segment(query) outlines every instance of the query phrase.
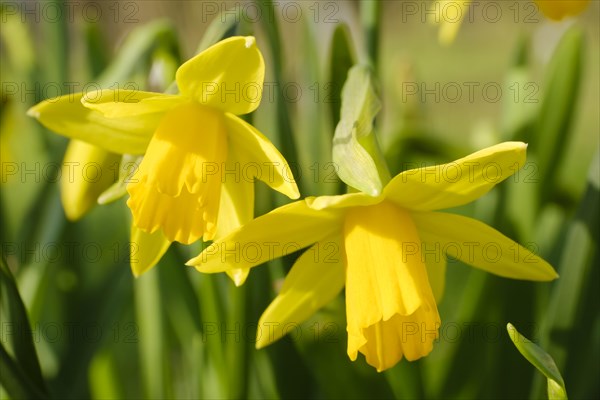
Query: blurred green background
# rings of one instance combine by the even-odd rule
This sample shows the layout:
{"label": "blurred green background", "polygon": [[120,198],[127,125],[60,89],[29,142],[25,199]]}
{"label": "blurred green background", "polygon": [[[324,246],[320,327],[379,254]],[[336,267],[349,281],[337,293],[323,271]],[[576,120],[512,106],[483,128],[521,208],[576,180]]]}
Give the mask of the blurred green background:
{"label": "blurred green background", "polygon": [[[377,2],[317,1],[244,2],[151,1],[2,1],[0,142],[2,163],[1,200],[2,257],[17,284],[29,321],[23,320],[8,272],[2,275],[0,338],[3,348],[1,398],[20,387],[22,397],[87,398],[544,398],[545,380],[514,348],[504,328],[510,322],[554,357],[571,398],[597,398],[600,394],[600,347],[598,229],[600,98],[600,4],[594,0],[583,14],[563,22],[548,21],[530,1],[484,1],[472,10],[451,46],[439,45],[437,27],[424,21],[430,2],[393,0]],[[562,277],[551,284],[514,281],[485,274],[450,259],[445,296],[440,308],[442,323],[440,339],[429,356],[414,363],[404,361],[380,374],[361,359],[351,363],[346,354],[344,300],[340,297],[285,338],[263,350],[254,350],[256,324],[295,257],[253,270],[245,286],[236,289],[225,275],[202,275],[183,264],[202,247],[173,245],[155,269],[134,280],[129,267],[129,213],[124,200],[96,207],[75,223],[66,220],[59,194],[60,166],[68,140],[46,130],[24,113],[40,100],[97,85],[114,88],[133,83],[141,89],[166,90],[178,65],[195,54],[200,44],[230,34],[255,35],[268,67],[262,106],[250,118],[297,167],[296,174],[303,196],[344,193],[331,162],[331,141],[339,107],[339,94],[348,66],[347,45],[360,61],[370,60],[384,107],[375,124],[393,174],[409,168],[456,159],[488,145],[512,139],[529,142],[527,166],[476,203],[453,211],[481,219],[548,259]],[[287,201],[257,182],[257,216]],[[31,334],[41,369],[26,341]]]}

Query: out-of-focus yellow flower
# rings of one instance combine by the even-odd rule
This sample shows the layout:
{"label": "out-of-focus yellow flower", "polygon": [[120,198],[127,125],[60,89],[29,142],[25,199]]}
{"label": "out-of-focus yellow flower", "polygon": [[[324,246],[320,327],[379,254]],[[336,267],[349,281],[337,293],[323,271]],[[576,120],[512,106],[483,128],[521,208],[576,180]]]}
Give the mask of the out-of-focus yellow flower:
{"label": "out-of-focus yellow flower", "polygon": [[[128,183],[127,190],[130,196],[127,203],[133,214],[132,239],[139,239],[139,262],[132,262],[133,273],[138,275],[152,266],[142,261],[158,260],[166,250],[165,242],[177,241],[187,245],[199,239],[210,240],[229,232],[253,218],[253,179],[257,178],[291,198],[299,198],[299,192],[282,155],[264,135],[236,115],[254,112],[261,100],[265,70],[263,57],[256,45],[254,37],[232,37],[216,44],[185,63],[177,70],[176,79],[180,95],[171,95],[133,90],[101,90],[64,96],[42,102],[29,110],[29,114],[54,131],[65,136],[81,140],[119,154],[145,154],[139,168]],[[238,273],[236,283],[241,284],[245,278],[245,273]]]}
{"label": "out-of-focus yellow flower", "polygon": [[433,4],[433,8],[436,12],[428,15],[429,22],[439,25],[438,39],[441,44],[448,45],[454,41],[463,20],[468,12],[469,4],[473,0],[435,0]]}
{"label": "out-of-focus yellow flower", "polygon": [[566,17],[578,15],[580,13],[585,10],[589,3],[589,0],[535,0],[539,8],[543,13],[547,17],[554,20],[561,20]]}
{"label": "out-of-focus yellow flower", "polygon": [[[435,0],[432,4],[432,9],[436,12],[427,14],[429,22],[434,24],[439,25],[438,39],[441,44],[448,45],[453,42],[464,19],[469,11],[469,7],[473,0]],[[555,20],[560,20],[566,17],[576,15],[582,12],[587,6],[590,0],[534,0],[543,14],[549,18]]]}
{"label": "out-of-focus yellow flower", "polygon": [[60,179],[61,199],[66,216],[73,221],[78,220],[97,203],[98,198],[102,192],[112,185],[117,178],[119,168],[120,156],[93,145],[77,140],[71,140],[67,148],[63,161],[63,172]]}
{"label": "out-of-focus yellow flower", "polygon": [[548,263],[486,224],[464,216],[433,211],[467,204],[485,194],[495,185],[513,174],[524,165],[527,145],[520,142],[507,142],[480,151],[448,164],[405,171],[394,178],[386,185],[381,195],[374,197],[361,193],[311,198],[286,205],[252,221],[233,233],[216,241],[188,263],[201,272],[212,273],[238,268],[249,268],[308,246],[313,246],[299,258],[286,278],[281,291],[261,317],[257,337],[257,347],[261,348],[280,338],[287,324],[302,322],[337,295],[346,285],[346,308],[349,358],[355,360],[359,351],[364,354],[368,363],[381,371],[391,367],[403,358],[414,360],[429,354],[438,335],[440,320],[436,304],[443,292],[447,255],[494,274],[508,278],[544,281],[555,279],[558,275]]}

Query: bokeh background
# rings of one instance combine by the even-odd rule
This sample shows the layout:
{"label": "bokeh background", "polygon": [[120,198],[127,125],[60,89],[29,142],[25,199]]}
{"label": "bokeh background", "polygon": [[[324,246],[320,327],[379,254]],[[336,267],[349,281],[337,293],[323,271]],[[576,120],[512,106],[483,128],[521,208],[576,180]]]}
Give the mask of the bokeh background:
{"label": "bokeh background", "polygon": [[[0,311],[0,340],[5,350],[1,374],[12,378],[10,364],[21,337],[32,337],[42,373],[23,363],[15,368],[33,383],[24,396],[63,398],[544,398],[546,379],[516,351],[505,330],[509,321],[554,357],[571,398],[592,398],[600,396],[600,347],[598,229],[600,98],[600,4],[594,0],[581,15],[559,22],[549,21],[531,1],[481,1],[469,11],[452,45],[441,45],[437,27],[426,19],[434,5],[429,1],[246,1],[32,1],[2,1],[0,142],[2,167],[1,196],[2,259],[15,279],[29,321],[19,320],[8,276],[3,275]],[[141,89],[168,90],[177,66],[194,55],[203,39],[232,34],[255,35],[267,62],[266,88],[260,108],[252,115],[253,123],[273,141],[293,164],[303,195],[344,193],[331,162],[331,141],[340,105],[339,90],[345,78],[343,45],[348,42],[357,61],[371,61],[383,107],[375,125],[392,173],[419,166],[451,161],[486,146],[510,139],[529,142],[527,166],[478,202],[454,211],[479,218],[542,255],[562,277],[553,283],[531,283],[494,277],[450,259],[445,295],[439,311],[443,322],[433,353],[418,362],[403,362],[379,374],[360,357],[355,363],[347,359],[344,305],[342,296],[266,350],[254,350],[257,319],[274,296],[294,257],[254,269],[244,287],[236,288],[225,275],[202,275],[183,264],[203,246],[173,246],[154,269],[135,280],[129,266],[130,215],[123,199],[92,209],[77,221],[68,221],[61,204],[59,183],[68,173],[61,165],[68,140],[44,129],[25,112],[40,100],[97,86],[117,88],[132,84]],[[257,216],[287,201],[257,182]],[[103,174],[113,176],[120,166],[102,169]],[[74,175],[85,173],[83,165],[74,167]],[[3,384],[0,397],[11,399]]]}

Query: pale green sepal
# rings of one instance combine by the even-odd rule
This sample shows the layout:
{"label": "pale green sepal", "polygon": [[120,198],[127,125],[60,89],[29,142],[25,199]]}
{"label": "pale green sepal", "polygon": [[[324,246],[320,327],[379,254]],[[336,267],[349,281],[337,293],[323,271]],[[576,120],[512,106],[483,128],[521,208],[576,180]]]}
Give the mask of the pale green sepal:
{"label": "pale green sepal", "polygon": [[338,176],[348,185],[372,196],[376,196],[381,193],[383,186],[376,163],[363,144],[371,141],[373,133],[373,120],[381,108],[381,104],[374,91],[368,67],[357,65],[350,69],[347,80],[342,90],[342,104],[340,121],[336,127],[333,142],[333,161],[338,168]]}
{"label": "pale green sepal", "polygon": [[131,228],[130,259],[130,263],[133,275],[138,277],[156,265],[168,249],[170,242],[163,234],[161,229],[151,234],[142,231],[132,224]]}
{"label": "pale green sepal", "polygon": [[119,199],[127,194],[126,188],[133,178],[143,158],[142,156],[138,156],[126,154],[122,157],[119,169],[119,175],[117,181],[99,195],[97,202],[101,205],[108,204]]}
{"label": "pale green sepal", "polygon": [[567,395],[564,381],[552,357],[547,353],[543,349],[520,334],[512,324],[508,322],[507,330],[511,340],[522,355],[534,366],[548,378],[548,398],[551,400],[563,400],[568,398]]}
{"label": "pale green sepal", "polygon": [[260,349],[279,339],[289,331],[289,326],[297,326],[307,319],[341,292],[345,284],[345,258],[341,249],[343,245],[340,236],[333,236],[317,243],[302,254],[285,278],[281,291],[260,318],[257,331],[256,348]]}

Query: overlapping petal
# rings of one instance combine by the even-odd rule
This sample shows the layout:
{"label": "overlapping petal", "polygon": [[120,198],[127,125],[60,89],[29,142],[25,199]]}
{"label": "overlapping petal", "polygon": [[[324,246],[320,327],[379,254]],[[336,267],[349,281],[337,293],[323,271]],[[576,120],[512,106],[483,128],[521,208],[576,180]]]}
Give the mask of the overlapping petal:
{"label": "overlapping petal", "polygon": [[411,214],[422,238],[425,243],[437,245],[447,255],[472,266],[503,277],[526,280],[544,281],[555,280],[558,276],[550,265],[532,251],[520,245],[489,226],[479,221],[468,217],[452,214],[437,212],[416,212]]}
{"label": "overlapping petal", "polygon": [[436,210],[460,206],[472,202],[486,193],[499,183],[515,173],[525,164],[527,144],[520,142],[505,142],[482,150],[450,163],[405,171],[394,177],[384,189],[384,194],[386,198],[403,207],[414,210]]}
{"label": "overlapping petal", "polygon": [[119,118],[139,116],[147,114],[159,113],[162,114],[177,106],[190,101],[190,100],[182,96],[128,89],[101,89],[99,90],[86,92],[81,101],[84,107],[99,112],[108,118]]}
{"label": "overlapping petal", "polygon": [[345,259],[341,237],[333,236],[320,241],[304,252],[296,262],[285,278],[281,291],[261,316],[258,325],[256,347],[262,348],[277,340],[287,333],[284,328],[302,323],[341,292],[345,283]]}
{"label": "overlapping petal", "polygon": [[188,61],[179,68],[176,75],[176,80],[181,94],[205,105],[238,115],[244,114],[254,111],[258,106],[262,96],[265,67],[263,57],[256,45],[254,37],[232,37],[217,43]]}
{"label": "overlapping petal", "polygon": [[157,126],[162,116],[161,112],[132,117],[114,118],[107,118],[101,113],[84,107],[81,102],[84,93],[75,93],[43,101],[28,110],[28,115],[37,119],[46,127],[57,133],[70,138],[81,140],[118,154],[140,154],[144,153]]}
{"label": "overlapping petal", "polygon": [[298,201],[278,208],[265,215],[251,221],[242,228],[214,242],[203,251],[200,255],[189,261],[186,265],[195,266],[198,271],[208,273],[221,272],[237,268],[249,268],[304,248],[325,238],[333,235],[341,230],[343,214],[336,210],[315,211],[308,207],[305,201]]}
{"label": "overlapping petal", "polygon": [[224,122],[227,127],[229,142],[232,148],[239,149],[236,160],[237,173],[245,180],[256,178],[261,180],[274,189],[293,199],[299,198],[300,194],[292,172],[288,163],[277,149],[264,135],[251,125],[232,114],[225,114]]}
{"label": "overlapping petal", "polygon": [[157,231],[151,234],[145,232],[132,225],[131,230],[130,257],[130,265],[134,276],[138,277],[145,272],[157,264],[158,262],[166,252],[171,242],[163,235],[161,231]]}
{"label": "overlapping petal", "polygon": [[383,201],[385,197],[381,196],[375,197],[367,195],[363,193],[348,193],[350,194],[328,196],[310,197],[305,199],[307,203],[312,209],[319,210],[330,208],[345,208],[359,206],[365,206],[377,204]]}
{"label": "overlapping petal", "polygon": [[[218,220],[215,238],[218,239],[234,231],[242,226],[252,220],[254,212],[254,183],[239,179],[234,176],[229,176],[225,175],[223,178]],[[245,281],[249,273],[249,269],[235,269],[226,272],[232,279],[236,286],[241,286]]]}
{"label": "overlapping petal", "polygon": [[423,241],[419,250],[426,267],[429,283],[435,299],[436,303],[439,304],[443,297],[445,287],[447,263],[446,255],[437,249],[436,249],[435,244],[429,244]]}

